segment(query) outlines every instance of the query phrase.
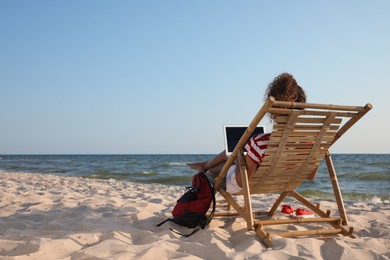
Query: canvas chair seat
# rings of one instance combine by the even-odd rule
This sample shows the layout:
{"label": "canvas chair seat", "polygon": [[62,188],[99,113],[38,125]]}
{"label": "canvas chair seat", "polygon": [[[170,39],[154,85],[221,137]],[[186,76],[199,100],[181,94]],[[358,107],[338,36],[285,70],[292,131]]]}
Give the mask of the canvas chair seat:
{"label": "canvas chair seat", "polygon": [[[339,234],[353,236],[353,229],[348,227],[348,219],[345,210],[336,174],[330,153],[329,148],[349,129],[372,108],[371,103],[364,106],[347,106],[277,101],[271,96],[258,112],[239,141],[220,173],[214,186],[234,209],[238,215],[245,219],[248,230],[253,230],[268,247],[272,246],[272,236],[265,230],[265,226],[272,225],[323,222],[330,224],[330,229],[311,230],[288,232],[278,232],[277,235],[285,237],[298,236]],[[339,212],[339,218],[331,218],[329,212],[325,212],[298,193],[295,190],[317,169],[324,157],[329,175]],[[255,128],[267,113],[277,114],[275,122],[263,160],[250,181],[247,177],[246,166],[242,150],[249,137]],[[258,220],[253,216],[262,215],[273,216],[279,206],[288,195],[292,197],[318,215],[316,218],[304,219],[275,219]],[[240,205],[234,197],[221,188],[220,184],[225,177],[229,168],[234,162],[238,157],[243,183],[244,205]],[[265,193],[281,193],[269,211],[265,212],[252,212],[251,194],[262,194]],[[231,211],[224,213],[218,213],[215,215],[232,215]]]}

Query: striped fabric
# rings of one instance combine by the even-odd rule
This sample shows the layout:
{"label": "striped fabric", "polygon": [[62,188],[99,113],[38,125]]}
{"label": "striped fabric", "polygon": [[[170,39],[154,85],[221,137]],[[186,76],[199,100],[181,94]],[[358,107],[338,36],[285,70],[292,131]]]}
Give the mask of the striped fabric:
{"label": "striped fabric", "polygon": [[252,160],[259,165],[262,161],[264,156],[264,154],[267,148],[271,133],[267,133],[265,134],[259,134],[252,137],[251,137],[247,143],[244,148],[247,152],[247,156]]}

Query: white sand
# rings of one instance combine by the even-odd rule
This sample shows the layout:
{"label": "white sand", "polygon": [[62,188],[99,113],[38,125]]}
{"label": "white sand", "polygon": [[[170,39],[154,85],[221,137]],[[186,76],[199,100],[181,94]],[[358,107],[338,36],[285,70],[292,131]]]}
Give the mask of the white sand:
{"label": "white sand", "polygon": [[[161,185],[146,185],[116,181],[93,180],[74,177],[61,177],[49,175],[0,172],[0,259],[249,259],[390,259],[390,203],[377,201],[367,202],[346,202],[346,209],[350,219],[350,225],[355,227],[356,239],[341,236],[327,240],[308,238],[285,238],[275,237],[273,249],[266,248],[252,232],[247,232],[245,222],[240,218],[214,218],[209,227],[186,239],[169,231],[169,222],[161,227],[154,226],[169,216],[176,199],[183,193],[184,187],[169,187]],[[271,206],[274,195],[264,195],[257,198],[253,205],[265,209]],[[320,201],[323,208],[335,209],[336,205],[331,201]],[[289,225],[287,229],[295,228]]]}

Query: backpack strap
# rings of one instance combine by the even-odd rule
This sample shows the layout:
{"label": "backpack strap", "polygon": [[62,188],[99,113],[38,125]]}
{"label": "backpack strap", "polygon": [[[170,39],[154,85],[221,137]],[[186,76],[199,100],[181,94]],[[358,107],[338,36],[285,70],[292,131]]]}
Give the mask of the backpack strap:
{"label": "backpack strap", "polygon": [[171,218],[169,218],[156,225],[158,227],[159,227],[165,223],[169,221],[173,221],[173,219]]}
{"label": "backpack strap", "polygon": [[212,195],[213,207],[213,208],[206,222],[202,225],[201,226],[202,229],[204,229],[206,225],[210,223],[214,215],[216,207],[216,203],[215,192],[213,186],[210,181],[209,179],[204,172],[201,172],[202,175],[204,179],[206,179]]}
{"label": "backpack strap", "polygon": [[[191,233],[187,234],[183,234],[171,228],[169,228],[170,230],[171,231],[182,236],[187,237],[191,236],[192,235],[201,229],[201,227],[199,226],[195,228]],[[165,223],[169,221],[171,221],[172,223],[173,219],[171,218],[169,218],[160,223],[155,226],[159,227]],[[204,228],[203,226],[202,229]]]}
{"label": "backpack strap", "polygon": [[212,184],[211,183],[205,174],[203,173],[205,178],[206,178],[210,188],[212,196],[213,203],[213,207],[212,212],[211,212],[207,222],[208,225],[210,223],[214,215],[216,207],[216,204],[215,191]]}
{"label": "backpack strap", "polygon": [[182,236],[187,237],[191,236],[192,235],[201,229],[199,226],[198,227],[194,229],[191,233],[187,234],[183,234],[171,228],[169,228],[171,231]]}

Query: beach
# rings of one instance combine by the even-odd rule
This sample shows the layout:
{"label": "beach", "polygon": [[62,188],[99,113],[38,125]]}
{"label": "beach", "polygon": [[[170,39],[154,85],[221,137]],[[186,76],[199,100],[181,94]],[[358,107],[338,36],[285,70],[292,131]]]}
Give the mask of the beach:
{"label": "beach", "polygon": [[[268,248],[256,237],[254,232],[247,231],[245,221],[240,217],[214,218],[208,227],[187,238],[171,232],[169,223],[157,228],[156,224],[171,216],[171,211],[176,201],[184,191],[184,187],[180,186],[156,184],[143,184],[117,180],[102,180],[77,177],[65,177],[48,174],[14,173],[0,170],[0,259],[390,259],[390,202],[374,198],[370,201],[346,201],[345,205],[349,217],[350,225],[354,227],[356,238],[338,236],[330,239],[296,238],[288,238],[274,237],[274,248]],[[270,207],[275,195],[256,195],[252,205],[264,208]],[[320,199],[321,207],[335,211],[336,203],[331,200]],[[274,217],[280,217],[278,212]]]}

